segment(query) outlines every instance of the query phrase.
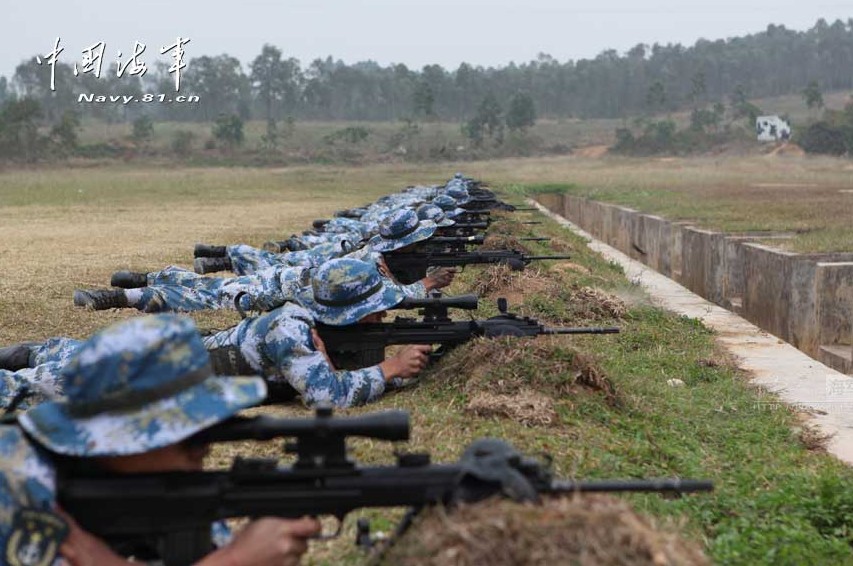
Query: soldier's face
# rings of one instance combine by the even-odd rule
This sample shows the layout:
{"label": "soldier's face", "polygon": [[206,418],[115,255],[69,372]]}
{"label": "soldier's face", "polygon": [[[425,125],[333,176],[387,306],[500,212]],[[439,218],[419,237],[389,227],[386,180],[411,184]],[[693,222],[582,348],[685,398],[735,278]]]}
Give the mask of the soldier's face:
{"label": "soldier's face", "polygon": [[382,311],[373,313],[366,316],[359,320],[358,324],[365,323],[381,323],[385,319],[387,315],[387,311]]}
{"label": "soldier's face", "polygon": [[417,243],[413,243],[408,245],[401,248],[396,249],[389,252],[385,252],[383,253],[398,254],[402,254],[411,252],[415,250],[417,246]]}
{"label": "soldier's face", "polygon": [[201,471],[203,467],[203,460],[210,450],[208,445],[201,445],[182,442],[144,453],[124,456],[106,457],[98,459],[99,464],[109,471],[120,473],[138,473],[176,471]]}

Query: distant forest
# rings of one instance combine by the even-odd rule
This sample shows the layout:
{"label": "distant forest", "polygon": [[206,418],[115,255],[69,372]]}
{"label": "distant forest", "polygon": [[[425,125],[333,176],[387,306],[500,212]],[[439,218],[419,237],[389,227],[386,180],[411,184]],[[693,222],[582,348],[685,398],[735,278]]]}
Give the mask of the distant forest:
{"label": "distant forest", "polygon": [[561,62],[546,53],[527,63],[487,68],[463,63],[454,71],[432,64],[415,71],[402,64],[383,66],[371,61],[348,64],[330,57],[304,64],[269,44],[247,67],[230,55],[187,57],[179,94],[200,96],[198,104],[79,104],[76,99],[82,92],[109,95],[175,94],[174,81],[162,59],[149,66],[145,77],[116,77],[115,62],[104,62],[100,79],[90,74],[73,75],[71,63],[76,55],[65,50],[56,67],[54,92],[49,87],[50,69],[29,59],[18,66],[11,80],[0,76],[0,99],[31,97],[40,102],[46,121],[56,121],[69,110],[111,121],[132,120],[145,113],[155,120],[210,121],[223,114],[235,114],[244,119],[349,120],[383,121],[403,119],[461,121],[470,119],[488,93],[504,104],[519,92],[532,96],[538,117],[617,118],[670,111],[745,96],[755,98],[797,93],[814,80],[823,91],[853,89],[853,19],[828,23],[822,19],[805,32],[770,24],[764,32],[723,40],[700,40],[690,48],[677,44],[638,45],[623,54],[608,49],[593,59]]}

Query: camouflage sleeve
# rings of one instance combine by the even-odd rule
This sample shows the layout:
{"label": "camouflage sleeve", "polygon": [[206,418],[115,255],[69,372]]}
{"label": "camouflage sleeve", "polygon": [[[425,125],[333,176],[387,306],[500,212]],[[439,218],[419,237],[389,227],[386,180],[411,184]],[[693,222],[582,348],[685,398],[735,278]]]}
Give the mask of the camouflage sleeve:
{"label": "camouflage sleeve", "polygon": [[75,352],[83,341],[70,338],[60,337],[56,337],[47,340],[38,346],[33,348],[30,359],[31,367],[35,367],[39,365],[54,362],[65,364],[73,353]]}
{"label": "camouflage sleeve", "polygon": [[47,455],[32,444],[17,426],[0,426],[0,553],[0,564],[25,564],[52,565],[65,564],[59,555],[59,548],[65,535],[65,522],[51,512],[56,500],[56,476],[55,471]]}
{"label": "camouflage sleeve", "polygon": [[335,371],[324,354],[315,348],[311,332],[311,327],[306,321],[294,318],[282,325],[278,325],[274,331],[267,334],[265,342],[265,354],[276,362],[281,374],[302,396],[304,402],[311,407],[324,401],[338,407],[348,407],[368,403],[381,396],[385,388],[385,379],[378,365],[359,370]]}
{"label": "camouflage sleeve", "polygon": [[[44,401],[61,398],[63,394],[60,372],[64,364],[57,362],[51,362],[32,368],[27,368],[14,372],[6,370],[0,370],[0,409],[6,410],[11,408],[18,409],[27,409]],[[16,407],[9,407],[14,403]]]}
{"label": "camouflage sleeve", "polygon": [[427,293],[426,289],[424,285],[421,281],[417,281],[413,283],[408,285],[401,285],[401,290],[405,293],[407,297],[411,298],[420,299],[427,297]]}

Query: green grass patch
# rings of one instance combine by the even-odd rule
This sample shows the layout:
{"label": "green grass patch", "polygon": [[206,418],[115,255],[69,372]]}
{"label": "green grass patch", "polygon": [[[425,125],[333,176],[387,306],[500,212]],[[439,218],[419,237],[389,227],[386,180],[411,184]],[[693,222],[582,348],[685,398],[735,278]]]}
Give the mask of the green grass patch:
{"label": "green grass patch", "polygon": [[[543,350],[522,339],[505,345],[515,354],[498,358],[494,366],[482,367],[484,360],[473,359],[474,374],[458,372],[451,378],[439,367],[409,394],[394,396],[380,404],[407,408],[415,414],[414,446],[431,450],[437,458],[454,458],[460,446],[482,435],[500,435],[531,453],[541,450],[552,454],[558,473],[579,478],[615,478],[669,476],[713,479],[716,492],[670,499],[655,495],[630,496],[636,508],[664,520],[686,521],[682,532],[702,542],[713,561],[723,564],[853,564],[850,542],[853,516],[853,472],[826,454],[808,450],[799,440],[796,432],[801,423],[786,410],[770,410],[714,341],[714,333],[698,321],[649,306],[641,292],[615,268],[590,251],[574,236],[549,222],[536,230],[558,239],[573,249],[572,263],[589,268],[599,288],[629,300],[630,308],[618,322],[622,329],[619,335],[554,337]],[[550,426],[522,426],[508,419],[467,417],[464,408],[474,391],[500,384],[504,388],[514,380],[553,395],[559,422]],[[616,388],[616,404],[598,390],[575,386],[577,370],[571,362],[574,355],[588,358]],[[526,296],[516,310],[545,319],[567,315],[561,297],[534,293]],[[562,270],[556,261],[543,274],[562,282],[564,290],[589,282],[590,275]],[[474,283],[477,273],[469,269],[454,286],[460,292]],[[449,362],[452,371],[467,345],[441,363]],[[481,306],[480,317],[494,313],[492,304]],[[471,386],[470,380],[481,374],[492,376]],[[685,386],[673,387],[666,383],[672,379],[682,380]],[[516,225],[518,233],[529,228]]]}

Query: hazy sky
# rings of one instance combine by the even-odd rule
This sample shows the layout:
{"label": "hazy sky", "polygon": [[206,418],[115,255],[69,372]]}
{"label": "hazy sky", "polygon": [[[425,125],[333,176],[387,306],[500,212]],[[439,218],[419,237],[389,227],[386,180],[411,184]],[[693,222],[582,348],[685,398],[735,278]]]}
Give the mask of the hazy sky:
{"label": "hazy sky", "polygon": [[65,48],[59,59],[67,63],[80,62],[82,49],[99,41],[106,41],[105,63],[115,61],[117,49],[128,55],[137,39],[148,47],[143,59],[149,64],[168,58],[158,51],[180,36],[192,39],[185,47],[187,58],[225,53],[238,57],[245,65],[258,54],[263,43],[271,43],[306,63],[330,54],[349,63],[370,58],[382,64],[401,63],[417,69],[431,62],[453,69],[462,61],[487,66],[526,61],[545,51],[559,60],[590,58],[610,47],[622,52],[639,43],[694,43],[698,38],[717,39],[761,31],[771,22],[798,30],[808,29],[821,17],[831,21],[853,17],[853,5],[849,2],[786,0],[600,0],[582,3],[563,0],[248,0],[220,2],[189,0],[146,0],[103,3],[79,0],[4,0],[9,3],[0,18],[0,75],[12,76],[15,66],[28,56],[48,53],[59,35]]}

